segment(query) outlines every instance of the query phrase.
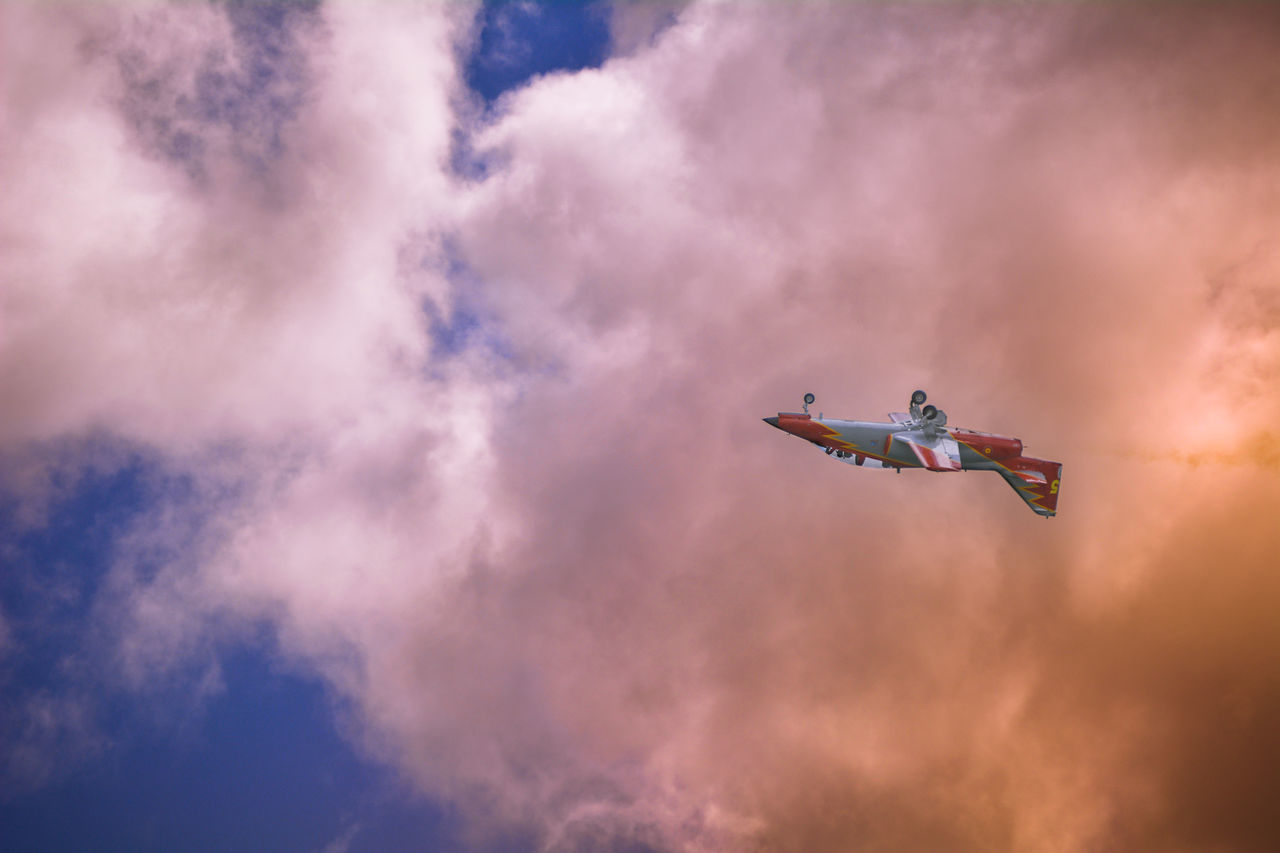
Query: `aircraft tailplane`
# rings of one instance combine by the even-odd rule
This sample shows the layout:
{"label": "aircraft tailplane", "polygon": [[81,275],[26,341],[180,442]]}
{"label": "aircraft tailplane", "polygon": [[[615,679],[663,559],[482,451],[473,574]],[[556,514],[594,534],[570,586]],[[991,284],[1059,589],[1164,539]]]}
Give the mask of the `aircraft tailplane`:
{"label": "aircraft tailplane", "polygon": [[1062,465],[1057,462],[1029,457],[1020,456],[1001,461],[999,473],[1033,510],[1041,516],[1050,517],[1056,515],[1062,469]]}

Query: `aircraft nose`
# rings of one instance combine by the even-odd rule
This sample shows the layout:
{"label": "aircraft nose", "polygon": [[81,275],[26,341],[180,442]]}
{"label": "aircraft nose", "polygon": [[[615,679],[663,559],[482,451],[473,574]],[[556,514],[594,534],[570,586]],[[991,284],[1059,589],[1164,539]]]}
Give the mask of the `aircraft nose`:
{"label": "aircraft nose", "polygon": [[779,418],[776,416],[772,417],[768,417],[761,419],[766,423],[767,423],[776,428],[780,428],[779,425]]}

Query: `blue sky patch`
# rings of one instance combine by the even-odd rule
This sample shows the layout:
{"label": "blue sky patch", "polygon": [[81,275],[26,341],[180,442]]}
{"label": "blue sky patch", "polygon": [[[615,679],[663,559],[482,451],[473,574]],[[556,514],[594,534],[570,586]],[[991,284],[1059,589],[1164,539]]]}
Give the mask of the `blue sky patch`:
{"label": "blue sky patch", "polygon": [[[267,631],[244,643],[214,649],[135,694],[122,685],[111,668],[110,649],[102,647],[98,609],[122,539],[159,503],[168,502],[189,513],[192,484],[138,453],[98,453],[114,464],[84,468],[58,467],[50,474],[57,497],[43,525],[20,522],[13,494],[0,501],[0,603],[7,637],[0,660],[0,727],[6,740],[0,755],[0,847],[7,850],[58,851],[320,851],[333,841],[346,840],[348,853],[394,849],[460,850],[458,823],[449,810],[417,796],[392,770],[361,757],[334,727],[335,702],[319,681],[281,667]],[[220,683],[208,696],[191,695],[204,670],[213,672]],[[54,716],[43,724],[31,724],[51,710]]]}
{"label": "blue sky patch", "polygon": [[417,797],[393,773],[358,756],[334,730],[331,699],[318,682],[280,670],[267,655],[243,647],[223,654],[222,669],[225,690],[204,707],[199,724],[178,735],[147,727],[137,711],[125,711],[111,748],[82,772],[38,790],[0,798],[0,820],[6,849],[135,853],[170,851],[320,851],[335,840],[346,839],[349,853],[388,850],[460,850],[457,819],[449,812]]}
{"label": "blue sky patch", "polygon": [[506,92],[519,87],[536,76],[556,71],[572,71],[601,66],[607,58],[611,42],[609,24],[609,4],[604,2],[522,2],[518,0],[487,0],[483,5],[478,17],[479,37],[475,50],[465,64],[464,77],[468,86],[490,104]]}
{"label": "blue sky patch", "polygon": [[45,524],[31,528],[17,521],[19,496],[5,495],[0,508],[0,555],[4,569],[0,576],[0,604],[10,643],[21,654],[6,656],[0,666],[6,694],[53,689],[66,674],[67,663],[80,651],[98,590],[112,562],[116,541],[128,528],[139,510],[153,501],[152,468],[136,455],[112,469],[55,467],[49,476],[55,493],[62,493]]}
{"label": "blue sky patch", "polygon": [[[470,90],[480,97],[488,114],[502,96],[543,74],[599,67],[608,59],[612,44],[610,26],[611,4],[602,0],[587,2],[532,2],[528,0],[486,0],[475,19],[478,35],[472,53],[463,58],[463,79]],[[471,136],[472,129],[460,127],[453,134],[449,164],[455,173],[468,180],[483,181],[500,163],[501,153],[476,151]]]}

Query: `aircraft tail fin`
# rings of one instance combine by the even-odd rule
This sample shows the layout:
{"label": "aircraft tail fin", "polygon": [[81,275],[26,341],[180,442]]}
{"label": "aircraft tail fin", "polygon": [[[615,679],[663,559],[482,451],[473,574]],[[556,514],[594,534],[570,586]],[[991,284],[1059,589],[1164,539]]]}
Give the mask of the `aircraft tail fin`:
{"label": "aircraft tail fin", "polygon": [[1020,456],[1001,461],[1000,474],[1029,506],[1039,515],[1049,517],[1056,515],[1062,466],[1059,462]]}

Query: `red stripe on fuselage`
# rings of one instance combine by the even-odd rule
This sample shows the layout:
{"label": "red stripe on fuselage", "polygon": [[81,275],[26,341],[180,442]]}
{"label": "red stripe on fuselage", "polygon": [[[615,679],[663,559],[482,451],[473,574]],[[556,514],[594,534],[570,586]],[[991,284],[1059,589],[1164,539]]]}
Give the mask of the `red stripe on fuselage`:
{"label": "red stripe on fuselage", "polygon": [[896,467],[919,467],[915,462],[904,462],[888,456],[892,435],[886,436],[884,455],[861,449],[840,437],[839,432],[824,425],[807,414],[789,413],[779,412],[778,417],[778,427],[791,434],[823,447],[856,452],[868,458],[872,458]]}
{"label": "red stripe on fuselage", "polygon": [[778,427],[793,435],[823,446],[841,449],[848,449],[852,446],[839,438],[839,433],[813,419],[807,414],[800,415],[785,413],[778,413]]}

